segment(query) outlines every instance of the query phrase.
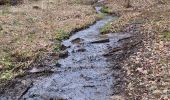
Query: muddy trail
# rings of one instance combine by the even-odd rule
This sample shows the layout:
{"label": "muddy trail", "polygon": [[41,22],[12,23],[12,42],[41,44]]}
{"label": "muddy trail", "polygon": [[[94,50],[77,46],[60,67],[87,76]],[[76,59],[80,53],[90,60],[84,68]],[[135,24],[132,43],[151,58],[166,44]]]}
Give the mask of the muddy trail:
{"label": "muddy trail", "polygon": [[[119,62],[125,59],[129,55],[131,51],[130,49],[139,43],[136,39],[131,39],[135,37],[130,34],[126,33],[119,33],[101,34],[99,30],[107,23],[113,20],[116,20],[116,17],[108,16],[106,15],[103,19],[98,21],[93,25],[86,29],[80,31],[71,36],[68,40],[64,40],[62,43],[66,48],[58,61],[57,66],[53,69],[54,73],[51,75],[33,83],[32,86],[21,95],[20,96],[12,97],[6,95],[0,98],[3,100],[11,100],[15,98],[23,100],[52,100],[56,99],[71,100],[111,100],[111,96],[116,95],[120,95],[124,92],[125,84],[124,77],[125,73],[124,72],[119,64]],[[100,7],[96,7],[97,12],[100,13]]]}

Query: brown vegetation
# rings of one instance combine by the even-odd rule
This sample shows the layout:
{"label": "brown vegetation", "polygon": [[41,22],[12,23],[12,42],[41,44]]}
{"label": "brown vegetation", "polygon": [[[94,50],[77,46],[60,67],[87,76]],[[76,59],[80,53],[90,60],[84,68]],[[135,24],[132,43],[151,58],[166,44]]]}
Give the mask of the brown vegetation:
{"label": "brown vegetation", "polygon": [[108,0],[108,2],[107,6],[114,12],[119,15],[121,15],[119,19],[111,23],[112,27],[111,27],[103,33],[112,32],[127,32],[135,35],[137,34],[140,38],[138,39],[142,39],[142,43],[143,45],[139,47],[138,51],[131,55],[129,59],[123,62],[122,65],[127,72],[127,78],[128,82],[126,94],[127,95],[126,99],[131,100],[169,100],[170,98],[170,90],[169,92],[170,86],[170,63],[169,59],[170,51],[169,52],[170,44],[170,40],[169,42],[170,34],[170,4],[168,0],[136,0],[130,1],[131,6],[132,7],[128,8],[119,2],[115,0]]}
{"label": "brown vegetation", "polygon": [[[82,28],[96,21],[97,16],[95,11],[92,6],[87,4],[91,4],[96,1],[89,2],[91,1],[86,2],[81,0],[34,0],[32,1],[26,0],[20,5],[14,6],[4,5],[0,6],[0,74],[0,80],[3,79],[3,80],[10,79],[19,74],[24,73],[24,69],[27,69],[38,61],[42,59],[42,57],[48,53],[56,53],[58,52],[53,50],[60,50],[60,40],[64,39],[70,35],[70,32],[76,29]],[[5,0],[1,0],[2,2]]]}

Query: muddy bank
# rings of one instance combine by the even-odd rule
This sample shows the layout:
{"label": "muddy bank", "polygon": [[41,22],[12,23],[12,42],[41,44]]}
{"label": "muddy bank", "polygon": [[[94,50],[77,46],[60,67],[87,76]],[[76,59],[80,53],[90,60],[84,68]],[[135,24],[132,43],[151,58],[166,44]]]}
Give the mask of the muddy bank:
{"label": "muddy bank", "polygon": [[[111,22],[111,26],[110,29],[108,29],[106,33],[109,32],[125,32],[129,33],[136,34],[139,36],[142,41],[142,45],[140,46],[139,47],[138,51],[132,54],[128,59],[123,61],[124,62],[120,65],[127,71],[127,75],[128,85],[126,91],[128,99],[129,100],[169,100],[170,98],[170,94],[169,90],[170,86],[169,82],[170,76],[170,63],[169,59],[170,51],[169,52],[170,44],[169,38],[170,34],[170,12],[169,14],[170,8],[170,4],[169,0],[150,0],[146,1],[142,0],[133,0],[135,1],[130,0],[131,7],[129,8],[124,7],[120,2],[120,1],[114,0],[106,0],[109,2],[105,5],[107,6],[113,11],[118,13],[122,16],[116,21]],[[121,1],[125,1],[126,0],[121,0]]]}

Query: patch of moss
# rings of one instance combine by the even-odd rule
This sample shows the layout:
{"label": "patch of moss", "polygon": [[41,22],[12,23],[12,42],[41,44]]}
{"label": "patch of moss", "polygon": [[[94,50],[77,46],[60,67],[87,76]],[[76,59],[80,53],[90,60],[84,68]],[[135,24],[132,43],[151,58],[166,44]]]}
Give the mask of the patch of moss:
{"label": "patch of moss", "polygon": [[109,7],[105,6],[103,6],[101,10],[102,13],[106,13],[111,14],[112,12],[112,11]]}
{"label": "patch of moss", "polygon": [[100,29],[101,34],[102,33],[106,33],[109,32],[112,27],[110,22],[108,23],[106,23],[105,26]]}
{"label": "patch of moss", "polygon": [[164,34],[163,34],[165,39],[169,41],[170,41],[170,31],[166,31],[168,32],[164,32]]}
{"label": "patch of moss", "polygon": [[100,13],[97,15],[98,19],[103,19],[105,15],[104,13]]}

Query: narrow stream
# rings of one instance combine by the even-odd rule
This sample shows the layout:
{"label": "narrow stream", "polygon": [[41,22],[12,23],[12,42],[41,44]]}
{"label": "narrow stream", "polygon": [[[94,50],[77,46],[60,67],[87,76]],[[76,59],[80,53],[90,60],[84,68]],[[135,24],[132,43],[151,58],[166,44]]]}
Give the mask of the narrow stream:
{"label": "narrow stream", "polygon": [[[112,69],[113,63],[104,56],[103,55],[107,54],[110,50],[120,45],[117,40],[130,36],[127,34],[110,34],[104,35],[100,34],[99,30],[107,23],[115,19],[116,17],[109,16],[105,16],[102,20],[98,21],[93,25],[88,28],[83,30],[76,33],[67,40],[66,40],[62,42],[67,48],[68,53],[68,57],[64,58],[62,58],[58,61],[61,65],[60,67],[56,67],[56,73],[42,80],[37,82],[38,83],[34,83],[33,87],[29,89],[27,93],[22,97],[22,99],[31,100],[52,100],[56,99],[77,100],[111,100],[111,96],[115,93],[114,85],[117,84],[117,83],[115,75],[116,74],[120,72],[116,70],[116,71]],[[96,7],[98,13],[100,9],[100,8]]]}

